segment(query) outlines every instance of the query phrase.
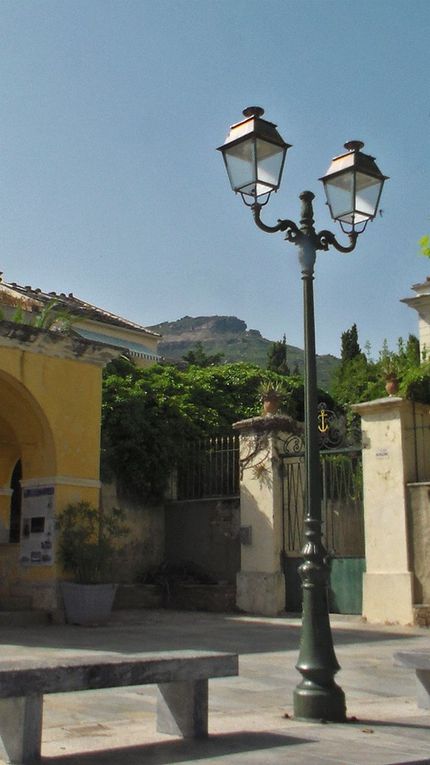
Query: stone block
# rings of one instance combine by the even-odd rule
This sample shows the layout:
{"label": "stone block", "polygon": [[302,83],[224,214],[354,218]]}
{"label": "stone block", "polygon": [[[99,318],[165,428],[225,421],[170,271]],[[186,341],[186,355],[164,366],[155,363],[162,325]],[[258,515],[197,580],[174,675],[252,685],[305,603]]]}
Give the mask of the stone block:
{"label": "stone block", "polygon": [[285,592],[285,576],[282,572],[270,573],[242,571],[237,576],[237,589],[236,604],[239,609],[247,613],[261,614],[267,616],[275,616],[285,610],[286,595]]}
{"label": "stone block", "polygon": [[43,699],[41,695],[15,698],[0,699],[0,738],[3,758],[9,763],[22,763],[22,765],[29,765],[40,761],[40,756],[42,725],[42,705]]}
{"label": "stone block", "polygon": [[203,738],[208,736],[208,681],[205,679],[192,682],[175,682],[158,685],[157,704],[157,731],[174,735],[179,735],[185,738]]}

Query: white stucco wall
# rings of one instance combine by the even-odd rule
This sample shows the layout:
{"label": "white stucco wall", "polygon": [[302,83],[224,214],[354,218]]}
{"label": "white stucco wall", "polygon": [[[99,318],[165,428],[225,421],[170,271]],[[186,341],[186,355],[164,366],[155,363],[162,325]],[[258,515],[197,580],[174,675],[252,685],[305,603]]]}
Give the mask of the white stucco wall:
{"label": "white stucco wall", "polygon": [[425,479],[425,471],[427,467],[426,452],[423,436],[429,429],[430,421],[427,407],[396,397],[388,397],[383,399],[356,405],[352,408],[362,417],[365,540],[366,546],[366,572],[363,583],[363,614],[369,621],[408,624],[413,622],[413,579],[410,564],[407,520],[408,506],[407,483]]}

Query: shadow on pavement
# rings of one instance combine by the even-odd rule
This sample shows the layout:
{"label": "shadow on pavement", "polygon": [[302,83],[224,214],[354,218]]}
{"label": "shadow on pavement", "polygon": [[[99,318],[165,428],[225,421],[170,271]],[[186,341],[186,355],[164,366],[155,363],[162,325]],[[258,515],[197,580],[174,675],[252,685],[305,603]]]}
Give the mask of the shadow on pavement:
{"label": "shadow on pavement", "polygon": [[189,741],[179,740],[160,742],[139,746],[76,754],[42,758],[42,762],[48,765],[90,765],[116,765],[120,762],[127,762],[127,765],[139,765],[143,762],[147,765],[171,765],[175,763],[188,762],[205,758],[216,758],[241,753],[266,750],[300,744],[315,743],[310,739],[287,736],[274,733],[252,731],[213,735],[206,739]]}
{"label": "shadow on pavement", "polygon": [[[242,619],[228,615],[213,615],[201,612],[145,611],[138,620],[128,623],[125,617],[123,622],[115,621],[104,627],[80,627],[69,625],[2,629],[0,633],[0,644],[31,647],[130,652],[153,651],[164,651],[180,649],[224,651],[243,654],[293,651],[298,649],[301,629],[300,621],[293,622],[281,619],[268,621],[246,618]],[[338,627],[333,628],[334,641],[337,646],[395,641],[423,637],[410,631],[369,629],[364,625],[359,628],[350,627],[346,628]]]}
{"label": "shadow on pavement", "polygon": [[[359,718],[360,719],[348,720],[348,722],[355,726],[370,728],[394,727],[397,729],[402,729],[402,728],[410,730],[430,731],[430,719],[428,724],[419,724],[411,722],[402,723],[397,720],[394,723],[391,719],[386,721],[373,719]],[[410,765],[414,765],[412,762]]]}
{"label": "shadow on pavement", "polygon": [[387,764],[390,765],[430,765],[430,759],[427,758],[423,760],[423,759],[411,761],[410,760],[406,761],[400,761],[402,762],[397,761]]}

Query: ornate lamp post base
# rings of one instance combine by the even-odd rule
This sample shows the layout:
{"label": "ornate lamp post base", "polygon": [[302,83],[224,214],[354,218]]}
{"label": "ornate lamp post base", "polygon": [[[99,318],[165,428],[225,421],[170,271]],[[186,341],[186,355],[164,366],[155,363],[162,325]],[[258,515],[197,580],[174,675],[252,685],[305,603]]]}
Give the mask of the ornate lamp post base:
{"label": "ornate lamp post base", "polygon": [[308,684],[313,687],[307,688],[303,687],[307,682],[305,679],[295,690],[293,695],[294,707],[294,715],[295,719],[305,721],[314,721],[346,722],[346,716],[345,695],[340,687],[333,683],[331,688],[319,687],[313,680]]}
{"label": "ornate lamp post base", "polygon": [[334,652],[327,603],[327,581],[328,571],[327,564],[308,559],[302,565],[299,570],[303,580],[303,600],[302,631],[299,660],[296,667],[302,675],[302,680],[295,689],[293,696],[295,718],[301,720],[346,722],[346,707],[344,691],[334,682],[334,675],[340,668]]}
{"label": "ornate lamp post base", "polygon": [[296,719],[339,722],[346,722],[346,707],[344,691],[334,682],[334,677],[340,668],[335,655],[329,618],[328,597],[328,588],[329,570],[326,560],[326,552],[321,541],[321,527],[319,518],[309,518],[305,519],[305,542],[303,550],[303,562],[298,569],[302,580],[303,596],[302,628],[299,657],[296,667],[302,676],[302,680],[295,689],[293,697],[294,705],[294,715]]}

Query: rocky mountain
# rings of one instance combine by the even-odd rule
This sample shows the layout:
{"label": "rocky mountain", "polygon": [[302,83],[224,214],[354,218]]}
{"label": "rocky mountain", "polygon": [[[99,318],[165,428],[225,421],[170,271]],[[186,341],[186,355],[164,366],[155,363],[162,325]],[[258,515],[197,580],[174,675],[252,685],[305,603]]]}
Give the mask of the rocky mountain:
{"label": "rocky mountain", "polygon": [[[248,329],[244,321],[234,316],[204,316],[196,317],[186,316],[174,322],[164,322],[148,328],[161,334],[163,338],[159,344],[159,352],[167,359],[178,361],[200,342],[206,354],[222,353],[226,362],[243,361],[253,363],[265,368],[267,364],[267,355],[273,341],[264,338],[257,329]],[[317,356],[318,383],[320,388],[328,389],[334,371],[340,362],[336,357],[329,355]],[[287,344],[287,361],[291,371],[297,366],[299,371],[303,372],[303,350]]]}

